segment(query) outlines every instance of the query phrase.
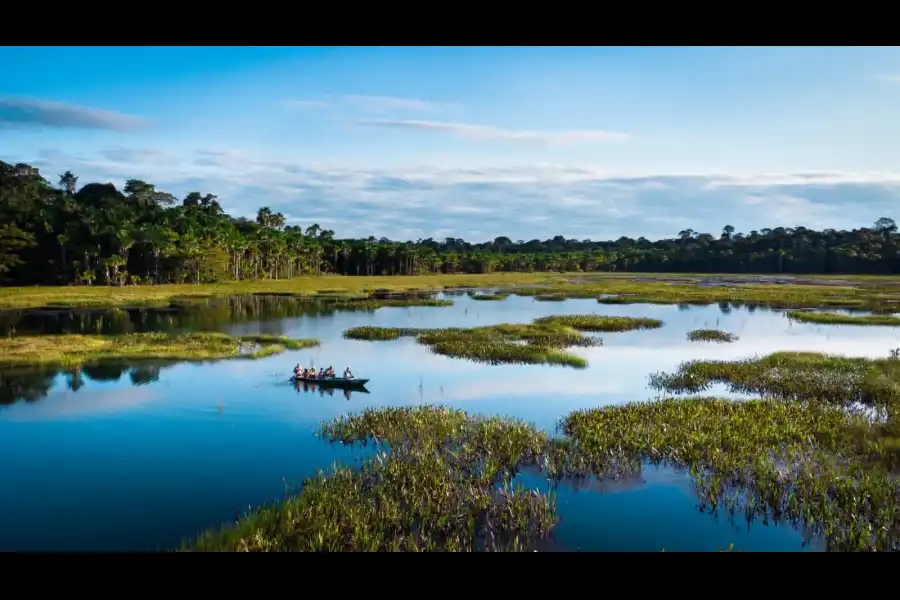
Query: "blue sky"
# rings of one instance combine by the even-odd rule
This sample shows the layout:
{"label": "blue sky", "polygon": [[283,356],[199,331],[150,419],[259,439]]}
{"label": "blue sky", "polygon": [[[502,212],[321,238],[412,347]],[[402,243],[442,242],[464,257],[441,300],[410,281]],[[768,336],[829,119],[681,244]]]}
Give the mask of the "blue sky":
{"label": "blue sky", "polygon": [[229,213],[249,216],[265,204],[303,226],[316,222],[342,236],[453,237],[484,241],[503,234],[517,240],[558,235],[581,238],[669,237],[686,228],[716,233],[729,223],[741,231],[778,226],[850,228],[869,225],[882,215],[894,217],[900,194],[900,49],[875,47],[577,48],[438,48],[8,47],[0,48],[0,159],[37,165],[51,181],[70,168],[82,182],[144,179],[180,197],[192,190],[217,194]]}

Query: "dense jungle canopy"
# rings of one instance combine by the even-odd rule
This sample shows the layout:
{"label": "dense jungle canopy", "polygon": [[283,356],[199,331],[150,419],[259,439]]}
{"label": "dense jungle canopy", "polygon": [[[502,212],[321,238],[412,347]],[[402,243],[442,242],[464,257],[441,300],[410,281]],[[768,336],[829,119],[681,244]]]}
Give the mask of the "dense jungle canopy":
{"label": "dense jungle canopy", "polygon": [[215,195],[191,192],[181,200],[141,180],[128,180],[121,191],[109,183],[90,183],[79,187],[77,175],[67,171],[58,177],[56,187],[35,168],[23,163],[13,165],[0,161],[0,277],[6,285],[55,284],[209,282],[233,279],[281,279],[303,274],[392,275],[439,273],[485,273],[499,271],[577,271],[892,274],[900,264],[900,240],[894,220],[882,217],[870,228],[815,231],[799,225],[739,233],[729,224],[716,234],[682,230],[674,238],[655,241],[622,237],[612,242],[556,238],[525,241],[501,237],[477,244],[460,239],[392,241],[385,238],[343,239],[313,223],[305,228],[286,224],[283,215],[260,207],[255,221],[225,215]]}

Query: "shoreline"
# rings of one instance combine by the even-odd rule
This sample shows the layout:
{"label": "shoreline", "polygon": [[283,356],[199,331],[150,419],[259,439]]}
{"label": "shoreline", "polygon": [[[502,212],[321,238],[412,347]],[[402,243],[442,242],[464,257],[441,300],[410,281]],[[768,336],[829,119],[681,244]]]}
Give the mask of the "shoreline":
{"label": "shoreline", "polygon": [[[165,308],[177,303],[229,296],[256,295],[278,295],[314,300],[378,299],[382,297],[436,293],[443,291],[480,290],[493,288],[523,295],[532,295],[537,291],[570,297],[620,296],[625,302],[658,301],[677,303],[729,301],[764,302],[784,302],[786,306],[809,307],[825,307],[843,304],[849,307],[864,304],[867,298],[878,303],[900,302],[900,277],[878,276],[841,276],[826,278],[816,275],[687,274],[613,273],[505,273],[404,276],[312,276],[270,281],[241,281],[194,285],[190,284],[110,287],[106,286],[0,287],[0,312],[21,309],[36,309],[45,311],[122,309]],[[809,302],[816,297],[822,299],[823,303]]]}

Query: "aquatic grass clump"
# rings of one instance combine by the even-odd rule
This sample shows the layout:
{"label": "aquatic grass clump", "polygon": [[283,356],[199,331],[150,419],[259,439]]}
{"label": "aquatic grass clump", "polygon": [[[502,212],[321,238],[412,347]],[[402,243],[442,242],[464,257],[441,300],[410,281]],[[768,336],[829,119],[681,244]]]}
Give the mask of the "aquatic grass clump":
{"label": "aquatic grass clump", "polygon": [[510,295],[507,293],[502,293],[484,294],[478,293],[470,296],[471,299],[477,301],[501,301],[507,299]]}
{"label": "aquatic grass clump", "polygon": [[561,302],[567,300],[569,296],[565,295],[556,293],[541,293],[534,296],[534,301],[549,302]]}
{"label": "aquatic grass clump", "polygon": [[538,318],[533,323],[540,325],[559,325],[566,326],[579,331],[604,332],[619,332],[632,330],[657,328],[662,327],[663,322],[657,319],[607,316],[591,314],[583,315],[557,315]]}
{"label": "aquatic grass clump", "polygon": [[678,394],[703,392],[716,384],[726,384],[732,393],[763,395],[782,399],[820,401],[847,405],[853,403],[880,406],[895,405],[900,397],[900,360],[882,359],[852,358],[815,353],[779,352],[767,356],[735,361],[696,360],[682,363],[674,373],[655,373],[650,376],[650,384],[654,389]]}
{"label": "aquatic grass clump", "polygon": [[218,531],[210,531],[185,544],[183,549],[205,551],[528,551],[549,534],[555,522],[554,502],[550,496],[510,485],[519,465],[534,464],[547,438],[528,424],[500,419],[471,419],[461,411],[424,406],[412,408],[369,409],[360,415],[343,417],[322,426],[323,437],[332,442],[376,444],[376,457],[366,460],[358,470],[339,466],[306,481],[300,493],[280,505],[263,508]]}
{"label": "aquatic grass clump", "polygon": [[286,349],[301,349],[318,345],[320,341],[312,339],[294,340],[286,337],[262,335],[234,336],[218,333],[167,334],[163,333],[135,333],[119,335],[55,335],[0,338],[0,366],[21,366],[39,364],[51,364],[63,366],[74,366],[90,362],[114,359],[127,360],[161,360],[200,361],[230,358],[259,358],[282,352]]}
{"label": "aquatic grass clump", "polygon": [[739,337],[730,333],[719,330],[707,329],[698,329],[688,332],[687,337],[688,341],[701,341],[706,342],[729,343],[736,341]]}
{"label": "aquatic grass clump", "polygon": [[367,326],[348,329],[343,334],[345,338],[361,340],[392,340],[408,336],[415,336],[417,342],[428,347],[433,353],[450,357],[461,358],[494,365],[503,364],[535,364],[566,365],[581,369],[587,366],[586,359],[561,351],[569,347],[591,347],[603,344],[600,338],[584,336],[571,327],[554,323],[535,323],[529,324],[502,324],[491,326],[470,328],[418,329],[387,328]]}
{"label": "aquatic grass clump", "polygon": [[384,307],[445,307],[454,306],[454,301],[447,299],[423,298],[389,298],[387,299],[377,300],[379,306]]}
{"label": "aquatic grass clump", "polygon": [[[559,349],[560,339],[549,332],[528,332],[533,335],[507,332],[491,327],[471,329],[444,329],[428,331],[419,334],[416,339],[436,354],[495,365],[504,364],[539,364],[564,365],[582,369],[588,365],[584,358],[564,352]],[[581,344],[589,343],[587,339],[578,337]]]}
{"label": "aquatic grass clump", "polygon": [[764,399],[738,402],[712,398],[688,398],[629,404],[572,412],[561,423],[564,439],[552,439],[525,422],[495,417],[472,417],[456,409],[430,406],[372,409],[322,424],[321,437],[334,443],[374,445],[375,455],[356,469],[339,466],[306,481],[300,493],[281,504],[260,509],[221,530],[207,532],[183,546],[190,550],[249,551],[528,550],[550,535],[556,521],[553,495],[511,487],[512,478],[525,467],[543,472],[552,483],[583,477],[617,477],[638,472],[646,462],[688,468],[703,510],[741,514],[747,519],[788,523],[824,540],[828,550],[885,551],[900,550],[900,484],[871,453],[874,427],[863,418],[828,404]]}
{"label": "aquatic grass clump", "polygon": [[850,325],[887,326],[900,326],[900,317],[889,315],[870,315],[860,316],[836,313],[828,313],[805,311],[790,311],[786,313],[788,318],[799,322],[819,324]]}
{"label": "aquatic grass clump", "polygon": [[334,306],[343,310],[375,311],[380,308],[391,307],[444,307],[453,306],[453,300],[417,297],[395,298],[367,298],[343,299],[339,299],[334,302]]}
{"label": "aquatic grass clump", "polygon": [[609,469],[639,469],[642,461],[688,467],[704,510],[713,511],[720,507],[731,513],[741,513],[748,519],[789,523],[825,540],[827,549],[849,551],[892,551],[900,548],[900,484],[880,462],[874,460],[860,444],[872,427],[864,418],[823,403],[768,400],[735,401],[707,398],[686,398],[632,404],[574,412],[564,419],[562,427],[567,439],[554,457],[567,457],[570,463],[587,464],[600,477]]}
{"label": "aquatic grass clump", "polygon": [[371,326],[361,326],[348,329],[343,332],[343,337],[347,339],[373,341],[386,341],[395,340],[401,337],[414,336],[422,330],[409,328],[390,328]]}

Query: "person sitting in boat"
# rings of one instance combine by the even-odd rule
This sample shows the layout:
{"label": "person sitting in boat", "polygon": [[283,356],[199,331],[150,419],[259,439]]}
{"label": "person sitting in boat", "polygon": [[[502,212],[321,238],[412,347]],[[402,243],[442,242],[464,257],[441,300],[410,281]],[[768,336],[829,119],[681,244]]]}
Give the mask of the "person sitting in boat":
{"label": "person sitting in boat", "polygon": [[350,366],[347,366],[345,370],[343,375],[345,379],[354,379]]}
{"label": "person sitting in boat", "polygon": [[303,377],[302,376],[302,371],[303,371],[300,365],[298,364],[294,367],[293,371],[295,378]]}
{"label": "person sitting in boat", "polygon": [[313,367],[311,367],[307,373],[307,378],[312,379],[318,378],[317,377],[316,369]]}
{"label": "person sitting in boat", "polygon": [[308,373],[308,369],[303,367],[300,368],[300,373],[299,377],[302,378],[306,378]]}
{"label": "person sitting in boat", "polygon": [[328,378],[334,378],[335,374],[334,370],[332,366],[329,366],[327,370],[326,369],[326,374]]}

